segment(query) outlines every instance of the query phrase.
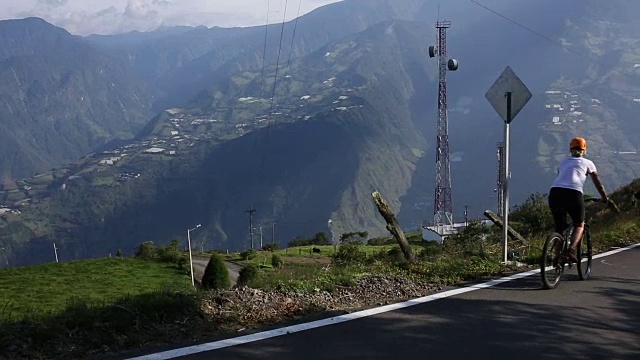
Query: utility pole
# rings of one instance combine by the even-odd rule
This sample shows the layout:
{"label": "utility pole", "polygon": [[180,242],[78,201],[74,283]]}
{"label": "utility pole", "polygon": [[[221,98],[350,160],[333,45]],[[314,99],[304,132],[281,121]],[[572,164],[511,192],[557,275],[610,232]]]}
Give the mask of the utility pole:
{"label": "utility pole", "polygon": [[251,249],[254,249],[253,233],[252,228],[253,230],[252,223],[252,216],[255,211],[256,213],[256,209],[251,208],[246,210],[245,209],[245,213],[249,213],[249,232],[251,245]]}
{"label": "utility pole", "polygon": [[59,262],[58,258],[57,249],[55,243],[53,243],[53,245],[55,257],[57,263]]}
{"label": "utility pole", "polygon": [[271,243],[274,244],[275,244],[275,228],[276,222],[273,222],[272,225],[272,236]]}
{"label": "utility pole", "polygon": [[6,266],[9,267],[9,264],[8,259],[5,253],[5,247],[0,247],[0,249],[2,252],[3,256],[5,260]]}
{"label": "utility pole", "polygon": [[465,204],[465,209],[464,213],[465,219],[465,227],[468,227],[468,207],[470,206],[466,205]]}
{"label": "utility pole", "polygon": [[439,72],[438,111],[437,129],[436,150],[436,178],[434,202],[434,224],[437,228],[441,226],[448,227],[453,227],[453,214],[450,157],[448,134],[447,84],[446,79],[447,71],[454,71],[458,69],[458,61],[455,59],[447,59],[447,50],[446,31],[451,25],[451,21],[436,21],[437,35],[437,46],[429,46],[429,56],[432,57],[438,56]]}

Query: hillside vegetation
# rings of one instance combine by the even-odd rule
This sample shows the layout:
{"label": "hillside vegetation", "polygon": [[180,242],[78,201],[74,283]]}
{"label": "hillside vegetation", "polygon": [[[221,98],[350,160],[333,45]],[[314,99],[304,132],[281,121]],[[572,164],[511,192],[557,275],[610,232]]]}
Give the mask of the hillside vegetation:
{"label": "hillside vegetation", "polygon": [[[137,247],[136,258],[117,258],[43,265],[0,271],[1,299],[6,304],[0,326],[0,352],[14,358],[40,359],[61,356],[68,358],[84,358],[90,354],[118,353],[128,349],[202,339],[215,335],[229,335],[248,329],[257,329],[284,321],[303,320],[308,316],[354,310],[434,293],[446,285],[453,286],[539,266],[542,243],[551,226],[544,195],[537,193],[513,212],[514,225],[530,239],[526,245],[510,241],[510,258],[519,264],[501,265],[501,230],[472,222],[460,233],[447,239],[443,244],[421,242],[418,233],[407,233],[418,260],[408,264],[391,237],[369,239],[366,232],[343,233],[340,245],[320,245],[329,239],[320,232],[310,239],[297,238],[294,244],[312,243],[278,250],[275,244],[265,245],[266,251],[249,250],[235,254],[213,255],[218,259],[223,258],[242,267],[237,287],[228,290],[228,281],[220,282],[222,288],[194,292],[184,269],[185,254],[179,253],[175,242],[166,247],[156,247],[149,241]],[[637,243],[640,237],[640,186],[639,179],[611,195],[622,211],[619,215],[600,204],[590,204],[586,209],[592,225],[595,252]]]}

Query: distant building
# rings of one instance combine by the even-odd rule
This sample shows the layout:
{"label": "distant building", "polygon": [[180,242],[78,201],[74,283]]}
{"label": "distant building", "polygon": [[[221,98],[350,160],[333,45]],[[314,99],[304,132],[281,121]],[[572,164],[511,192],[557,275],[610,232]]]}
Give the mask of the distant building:
{"label": "distant building", "polygon": [[149,153],[154,154],[161,153],[165,151],[165,149],[154,147],[153,147],[144,151],[145,153]]}
{"label": "distant building", "polygon": [[[448,237],[456,234],[460,231],[466,228],[467,224],[463,222],[464,223],[454,223],[453,225],[431,226],[421,226],[422,232],[422,237],[423,241],[436,241],[441,243]],[[492,222],[489,220],[480,220],[481,224],[485,226],[491,226]]]}

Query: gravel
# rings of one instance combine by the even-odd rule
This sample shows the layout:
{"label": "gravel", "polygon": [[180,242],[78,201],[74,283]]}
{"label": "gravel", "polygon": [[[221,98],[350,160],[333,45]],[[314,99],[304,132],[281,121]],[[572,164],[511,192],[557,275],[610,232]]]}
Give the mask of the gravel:
{"label": "gravel", "polygon": [[271,323],[297,317],[302,315],[327,311],[353,311],[368,307],[383,305],[398,301],[424,296],[439,291],[440,287],[428,283],[395,276],[367,276],[358,280],[355,285],[347,287],[337,287],[335,291],[331,292],[317,290],[311,293],[287,291],[273,291],[267,292],[246,287],[236,288],[229,291],[222,291],[212,292],[203,300],[203,310],[209,316],[222,324],[240,329],[253,324],[260,324]]}

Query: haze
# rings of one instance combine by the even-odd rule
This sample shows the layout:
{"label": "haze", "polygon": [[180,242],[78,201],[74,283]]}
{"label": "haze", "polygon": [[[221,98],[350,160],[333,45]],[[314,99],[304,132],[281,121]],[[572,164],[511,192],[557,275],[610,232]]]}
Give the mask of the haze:
{"label": "haze", "polygon": [[[151,31],[163,26],[187,25],[192,26],[198,25],[227,27],[261,25],[266,22],[267,8],[267,0],[215,0],[211,1],[193,0],[21,0],[0,1],[0,19],[10,19],[30,17],[40,17],[57,26],[62,27],[74,34],[82,35],[97,34],[110,34],[128,32],[133,30],[144,31]],[[304,0],[300,1],[290,0],[287,6],[286,19],[290,20],[296,17],[300,5],[300,16],[321,6],[341,0]],[[286,0],[270,0],[270,22],[282,21]]]}

